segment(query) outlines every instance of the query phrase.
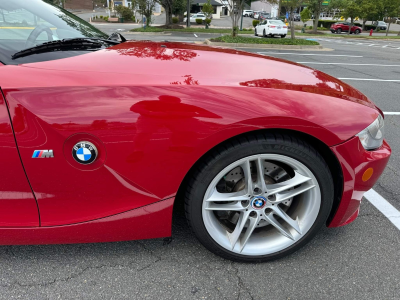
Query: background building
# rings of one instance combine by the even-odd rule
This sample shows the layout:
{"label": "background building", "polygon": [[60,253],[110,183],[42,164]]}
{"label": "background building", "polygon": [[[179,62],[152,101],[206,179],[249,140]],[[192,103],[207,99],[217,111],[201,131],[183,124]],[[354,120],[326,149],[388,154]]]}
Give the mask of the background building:
{"label": "background building", "polygon": [[67,9],[78,10],[93,10],[93,1],[91,0],[67,0],[69,1],[65,1],[64,7]]}

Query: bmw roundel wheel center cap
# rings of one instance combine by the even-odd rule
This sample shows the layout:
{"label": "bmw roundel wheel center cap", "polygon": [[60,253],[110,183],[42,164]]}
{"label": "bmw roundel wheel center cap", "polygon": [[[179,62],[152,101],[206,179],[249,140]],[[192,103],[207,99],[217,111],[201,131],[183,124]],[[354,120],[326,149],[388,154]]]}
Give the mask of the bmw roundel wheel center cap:
{"label": "bmw roundel wheel center cap", "polygon": [[254,197],[251,202],[251,205],[253,209],[258,210],[264,208],[267,203],[267,199],[261,196],[256,196],[258,197]]}
{"label": "bmw roundel wheel center cap", "polygon": [[96,159],[98,155],[97,148],[93,144],[89,142],[84,141],[76,144],[74,146],[72,150],[72,155],[73,157],[78,163],[87,165],[93,163]]}

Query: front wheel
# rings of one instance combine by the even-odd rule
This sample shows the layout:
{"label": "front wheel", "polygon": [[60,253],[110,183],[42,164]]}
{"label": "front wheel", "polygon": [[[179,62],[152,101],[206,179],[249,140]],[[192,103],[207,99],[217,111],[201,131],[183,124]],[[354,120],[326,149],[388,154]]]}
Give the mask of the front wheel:
{"label": "front wheel", "polygon": [[282,35],[281,34],[281,38],[285,38],[286,36],[286,34]]}
{"label": "front wheel", "polygon": [[338,28],[336,32],[339,34],[341,34],[342,30],[342,29],[339,28],[339,30]]}
{"label": "front wheel", "polygon": [[285,135],[259,134],[255,136],[249,136],[232,141],[229,145],[217,149],[202,161],[191,178],[185,196],[185,209],[188,222],[199,241],[208,249],[214,253],[228,259],[244,262],[261,262],[280,258],[296,251],[313,238],[320,228],[324,226],[332,207],[334,190],[332,177],[329,169],[324,160],[313,147],[294,136]]}
{"label": "front wheel", "polygon": [[357,35],[360,34],[360,30],[358,29],[356,30],[355,31],[356,36]]}
{"label": "front wheel", "polygon": [[254,34],[256,36],[258,36],[256,28]]}

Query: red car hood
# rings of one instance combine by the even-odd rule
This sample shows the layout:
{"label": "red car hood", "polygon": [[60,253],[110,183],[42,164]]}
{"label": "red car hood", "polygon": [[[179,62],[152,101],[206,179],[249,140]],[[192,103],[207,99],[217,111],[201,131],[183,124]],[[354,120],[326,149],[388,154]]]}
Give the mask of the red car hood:
{"label": "red car hood", "polygon": [[[16,84],[15,80],[2,79],[2,88],[41,86],[79,85],[79,78],[85,77],[85,83],[92,80],[95,86],[98,79],[102,84],[101,76],[108,74],[107,84],[152,85],[197,85],[220,86],[242,86],[257,88],[267,88],[293,90],[330,96],[345,99],[375,108],[374,104],[360,92],[343,82],[320,71],[291,62],[276,58],[231,49],[219,48],[193,44],[165,42],[129,41],[110,48],[70,58],[44,62],[22,65],[27,73],[36,69],[58,71],[48,76],[55,76],[48,82],[35,82],[35,75],[27,76]],[[66,71],[69,75],[62,76],[57,79],[60,71]],[[77,73],[73,78],[69,72]],[[13,74],[11,69],[8,75]]]}

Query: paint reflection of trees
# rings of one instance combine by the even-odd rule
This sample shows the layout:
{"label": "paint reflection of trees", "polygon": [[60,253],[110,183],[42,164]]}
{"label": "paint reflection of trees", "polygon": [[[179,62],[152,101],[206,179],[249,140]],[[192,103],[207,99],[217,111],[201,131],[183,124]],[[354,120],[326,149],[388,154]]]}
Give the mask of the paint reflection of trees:
{"label": "paint reflection of trees", "polygon": [[192,76],[190,75],[184,75],[186,76],[181,76],[185,78],[183,81],[179,81],[171,82],[172,85],[199,85],[199,84],[198,80],[194,80]]}
{"label": "paint reflection of trees", "polygon": [[[81,33],[83,36],[88,37],[106,37],[106,35],[94,27],[86,25],[87,24],[82,23],[82,21],[76,17],[70,14],[67,14],[61,13],[56,15],[58,17],[64,21],[68,26],[68,27],[73,29]],[[66,29],[68,28],[64,28],[60,27],[60,29]]]}
{"label": "paint reflection of trees", "polygon": [[282,80],[276,79],[259,79],[238,83],[242,86],[252,87],[267,88],[288,90],[299,91],[310,93],[318,94],[346,99],[352,98],[352,100],[361,103],[368,99],[362,94],[348,85],[344,83],[332,81],[327,75],[317,71],[312,72],[319,81],[313,84],[295,84],[287,82]]}
{"label": "paint reflection of trees", "polygon": [[158,44],[151,44],[143,47],[121,48],[114,48],[116,51],[123,55],[135,56],[139,58],[153,58],[166,61],[173,60],[178,60],[182,61],[187,62],[191,60],[197,56],[196,52],[190,50],[180,49],[173,49],[162,47]]}

